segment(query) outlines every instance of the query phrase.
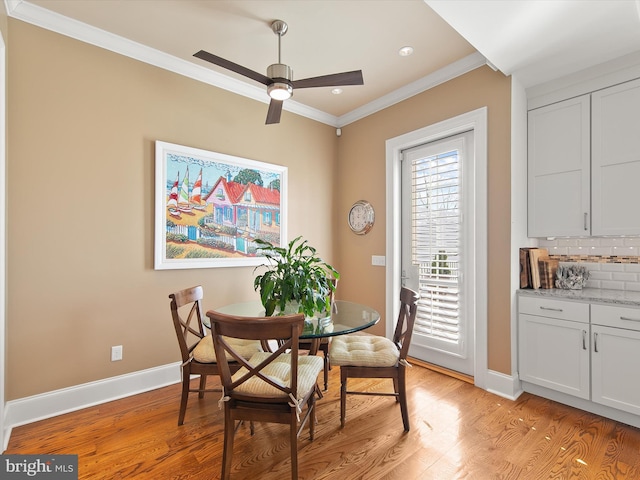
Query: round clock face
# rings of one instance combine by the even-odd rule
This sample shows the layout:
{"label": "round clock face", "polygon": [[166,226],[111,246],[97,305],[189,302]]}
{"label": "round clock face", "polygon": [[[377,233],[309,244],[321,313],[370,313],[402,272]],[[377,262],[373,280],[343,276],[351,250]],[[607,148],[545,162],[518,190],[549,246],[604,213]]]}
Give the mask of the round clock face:
{"label": "round clock face", "polygon": [[348,219],[349,226],[354,233],[364,235],[370,231],[374,222],[374,211],[372,206],[367,202],[362,200],[353,204],[349,212]]}

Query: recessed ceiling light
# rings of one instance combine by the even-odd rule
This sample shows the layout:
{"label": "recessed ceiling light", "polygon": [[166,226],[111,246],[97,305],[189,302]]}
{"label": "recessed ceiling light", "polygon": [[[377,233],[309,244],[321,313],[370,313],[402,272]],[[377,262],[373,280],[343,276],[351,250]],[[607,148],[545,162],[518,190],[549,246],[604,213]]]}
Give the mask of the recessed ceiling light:
{"label": "recessed ceiling light", "polygon": [[414,50],[413,47],[409,46],[405,46],[401,48],[400,48],[398,52],[399,55],[402,56],[408,56],[412,54]]}
{"label": "recessed ceiling light", "polygon": [[335,95],[339,95],[339,94],[343,93],[343,89],[339,88],[335,88],[331,90],[331,93]]}

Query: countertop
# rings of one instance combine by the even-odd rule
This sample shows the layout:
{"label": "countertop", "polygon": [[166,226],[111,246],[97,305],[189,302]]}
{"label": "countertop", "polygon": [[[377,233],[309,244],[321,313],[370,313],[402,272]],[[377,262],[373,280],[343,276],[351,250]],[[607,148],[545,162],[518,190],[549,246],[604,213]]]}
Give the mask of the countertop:
{"label": "countertop", "polygon": [[612,304],[615,305],[640,307],[640,291],[633,291],[591,288],[585,288],[581,290],[567,290],[566,289],[518,289],[518,295],[545,297],[566,300],[572,300],[590,303]]}

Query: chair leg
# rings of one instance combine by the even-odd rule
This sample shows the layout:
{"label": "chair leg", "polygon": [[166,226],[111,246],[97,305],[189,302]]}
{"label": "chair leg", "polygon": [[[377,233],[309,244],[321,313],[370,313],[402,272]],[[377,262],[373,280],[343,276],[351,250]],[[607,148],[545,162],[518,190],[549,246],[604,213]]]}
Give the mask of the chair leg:
{"label": "chair leg", "polygon": [[313,393],[309,398],[307,403],[307,407],[309,411],[309,425],[310,441],[314,441],[315,425],[317,422],[315,407],[315,397]]}
{"label": "chair leg", "polygon": [[405,372],[403,369],[398,372],[398,380],[397,378],[399,388],[398,395],[399,400],[400,404],[404,430],[408,432],[410,429],[408,408],[406,390],[406,385]]}
{"label": "chair leg", "polygon": [[[290,435],[291,475],[292,480],[298,480],[298,462],[297,453],[298,449],[297,442],[298,435],[297,420],[296,414],[294,409],[291,414],[290,429]],[[311,425],[313,425],[313,419],[311,419]]]}
{"label": "chair leg", "polygon": [[199,385],[199,389],[198,396],[200,399],[204,398],[205,391],[206,387],[207,376],[203,374],[200,375]]}
{"label": "chair leg", "polygon": [[396,397],[395,399],[397,403],[400,399],[399,400],[400,395],[398,378],[396,377],[393,378],[394,392],[396,393]]}
{"label": "chair leg", "polygon": [[182,369],[182,389],[178,423],[179,426],[183,425],[185,416],[190,386],[190,372],[186,369]]}
{"label": "chair leg", "polygon": [[328,361],[327,353],[325,351],[324,358],[324,390],[327,391],[328,389],[328,371],[330,367],[330,365]]}
{"label": "chair leg", "polygon": [[231,409],[227,406],[225,401],[225,411],[224,441],[222,465],[222,471],[221,480],[229,480],[230,476],[232,459],[235,425],[235,421],[232,415]]}
{"label": "chair leg", "polygon": [[340,400],[341,412],[340,416],[341,420],[341,427],[344,427],[345,423],[346,411],[346,402],[347,382],[346,367],[340,367],[341,373],[341,387]]}

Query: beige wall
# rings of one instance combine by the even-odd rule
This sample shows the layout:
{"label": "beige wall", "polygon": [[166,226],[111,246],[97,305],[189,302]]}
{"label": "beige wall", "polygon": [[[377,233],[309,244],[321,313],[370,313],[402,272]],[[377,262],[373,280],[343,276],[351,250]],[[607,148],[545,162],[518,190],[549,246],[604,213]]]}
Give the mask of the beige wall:
{"label": "beige wall", "polygon": [[[253,268],[236,268],[153,271],[154,140],[161,140],[287,166],[289,170],[289,238],[303,234],[342,274],[337,298],[361,300],[384,312],[385,269],[371,266],[371,254],[385,254],[385,140],[486,105],[489,112],[489,368],[509,374],[509,227],[509,80],[485,67],[345,127],[339,139],[331,127],[285,112],[279,126],[264,126],[267,105],[183,77],[12,19],[9,23],[8,284],[6,400],[10,400],[174,362],[179,357],[168,309],[169,292],[199,283],[205,287],[205,309],[253,297]],[[369,235],[356,237],[348,229],[345,218],[350,204],[363,197],[376,206],[376,225]],[[124,361],[110,363],[110,346],[124,345]]]}
{"label": "beige wall", "polygon": [[[351,278],[357,277],[357,281],[341,280],[340,295],[373,305],[381,312],[385,312],[385,269],[371,265],[371,255],[385,255],[385,195],[385,144],[386,140],[485,106],[488,107],[488,301],[488,368],[507,374],[511,374],[510,328],[510,79],[488,68],[483,67],[425,92],[343,128],[339,141],[338,190],[338,225],[336,236],[339,242],[338,265],[342,272],[348,272]],[[346,223],[346,215],[351,204],[361,198],[371,201],[376,211],[376,224],[367,236],[352,235]],[[376,333],[384,335],[384,324],[375,326]]]}
{"label": "beige wall", "polygon": [[[153,270],[154,218],[154,140],[161,140],[286,166],[289,170],[289,238],[303,234],[325,259],[333,261],[332,207],[337,144],[334,128],[285,112],[280,125],[265,126],[266,105],[15,20],[10,20],[9,78],[8,231],[8,329],[6,399],[10,400],[174,362],[180,359],[169,310],[169,292],[201,283],[205,290],[205,309],[253,297],[253,267],[159,271]],[[111,363],[110,346],[122,344],[125,360]]]}

